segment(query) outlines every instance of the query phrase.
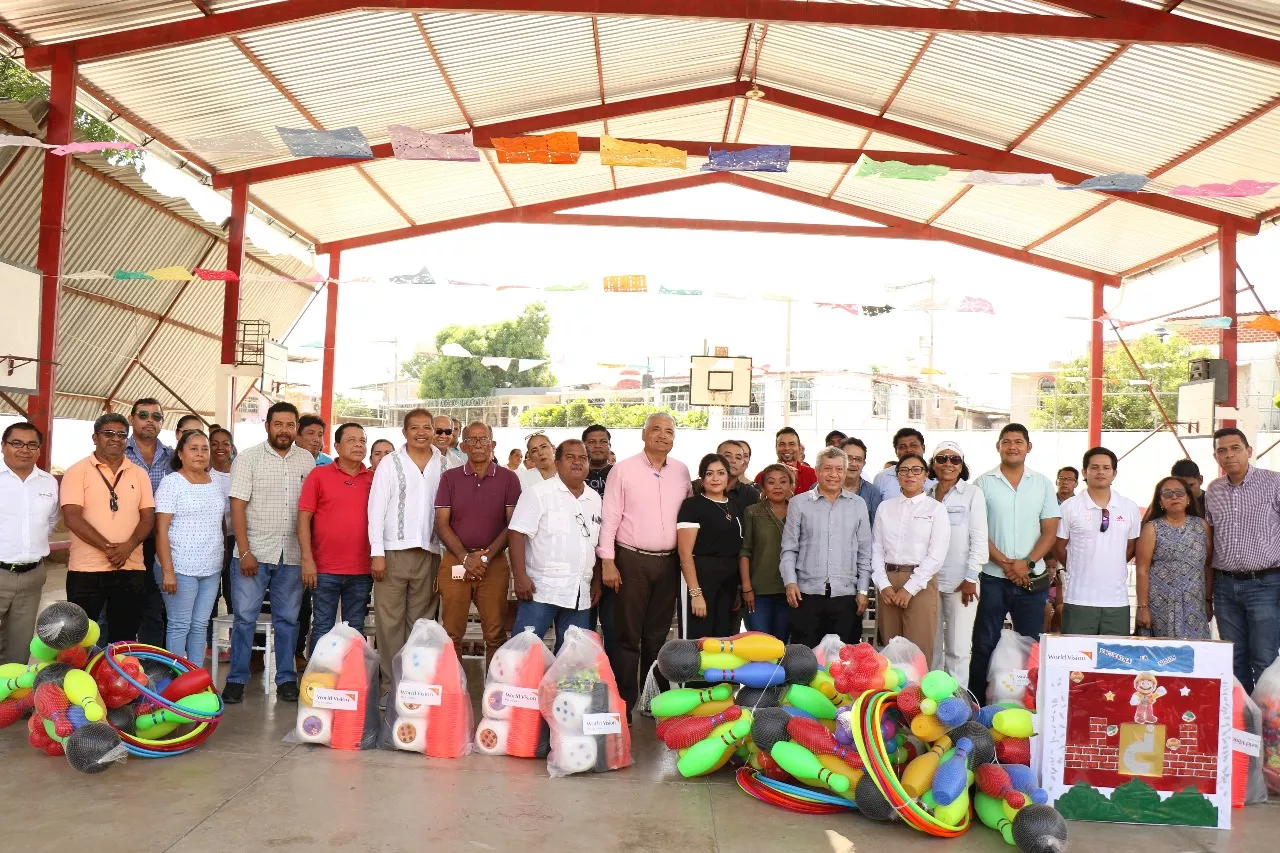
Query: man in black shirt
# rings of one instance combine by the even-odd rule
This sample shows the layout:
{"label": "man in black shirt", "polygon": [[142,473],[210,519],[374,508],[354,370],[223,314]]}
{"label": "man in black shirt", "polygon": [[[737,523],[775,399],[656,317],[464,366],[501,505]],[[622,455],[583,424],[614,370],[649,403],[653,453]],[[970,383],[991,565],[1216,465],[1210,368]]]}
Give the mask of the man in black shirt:
{"label": "man in black shirt", "polygon": [[[716,452],[725,458],[729,465],[729,471],[732,484],[725,495],[737,509],[740,516],[745,515],[746,509],[759,501],[760,493],[756,485],[742,480],[747,461],[747,455],[740,442],[733,440],[725,440],[718,445]],[[703,490],[701,479],[693,479],[692,486],[694,494],[699,495]]]}
{"label": "man in black shirt", "polygon": [[608,429],[598,424],[593,424],[585,429],[582,435],[582,440],[586,444],[589,461],[589,472],[585,482],[603,498],[607,478],[613,466],[609,462],[611,435]]}

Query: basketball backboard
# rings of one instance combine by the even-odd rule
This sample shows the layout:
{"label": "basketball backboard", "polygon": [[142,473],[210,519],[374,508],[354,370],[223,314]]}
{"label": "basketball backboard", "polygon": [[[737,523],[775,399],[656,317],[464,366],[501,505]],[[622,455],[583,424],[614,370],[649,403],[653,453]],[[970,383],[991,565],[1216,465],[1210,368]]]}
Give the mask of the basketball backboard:
{"label": "basketball backboard", "polygon": [[691,357],[690,390],[690,404],[697,406],[750,406],[750,397],[752,361],[750,357],[695,356]]}
{"label": "basketball backboard", "polygon": [[0,311],[0,391],[32,394],[37,389],[37,360],[40,317],[41,276],[37,271],[0,262],[0,292],[3,296],[4,311]]}
{"label": "basketball backboard", "polygon": [[1211,436],[1214,430],[1215,396],[1215,379],[1205,379],[1179,384],[1176,423],[1178,435],[1185,437],[1204,437]]}
{"label": "basketball backboard", "polygon": [[268,339],[263,342],[263,357],[261,387],[264,392],[271,393],[275,388],[275,383],[285,383],[287,379],[288,351],[286,346],[278,342]]}

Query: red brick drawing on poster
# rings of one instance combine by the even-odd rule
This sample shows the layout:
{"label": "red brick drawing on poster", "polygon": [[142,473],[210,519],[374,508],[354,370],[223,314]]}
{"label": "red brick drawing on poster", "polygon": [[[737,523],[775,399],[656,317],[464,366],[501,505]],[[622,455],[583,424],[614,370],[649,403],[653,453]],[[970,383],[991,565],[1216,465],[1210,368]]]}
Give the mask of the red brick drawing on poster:
{"label": "red brick drawing on poster", "polygon": [[1191,786],[1202,794],[1216,794],[1220,680],[1164,674],[1136,673],[1071,672],[1068,696],[1067,741],[1063,782],[1068,786],[1081,781],[1095,788],[1117,788],[1139,777],[1157,791],[1176,792]]}

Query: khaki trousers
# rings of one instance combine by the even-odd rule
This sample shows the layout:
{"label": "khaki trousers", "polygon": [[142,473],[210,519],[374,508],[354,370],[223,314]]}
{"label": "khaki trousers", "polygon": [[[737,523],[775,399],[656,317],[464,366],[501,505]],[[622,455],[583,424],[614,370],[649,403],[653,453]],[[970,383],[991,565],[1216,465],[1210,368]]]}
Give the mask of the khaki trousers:
{"label": "khaki trousers", "polygon": [[441,563],[438,578],[438,586],[441,604],[441,623],[459,650],[465,633],[471,602],[475,603],[480,618],[486,649],[485,662],[487,666],[493,655],[507,638],[507,620],[509,580],[509,566],[505,552],[490,561],[482,579],[478,581],[453,580],[453,567],[461,565],[464,558],[448,552]]}
{"label": "khaki trousers", "polygon": [[7,571],[0,571],[0,663],[14,663],[27,664],[30,658],[30,644],[38,614],[41,594],[47,572],[46,565],[42,563],[39,567],[20,574]]}
{"label": "khaki trousers", "polygon": [[385,556],[387,570],[385,578],[374,585],[375,639],[380,659],[381,690],[385,692],[390,689],[392,681],[392,661],[406,642],[416,620],[434,618],[437,610],[436,580],[441,557],[420,547],[401,550],[387,550]]}
{"label": "khaki trousers", "polygon": [[[877,602],[876,612],[881,642],[886,643],[895,636],[903,636],[921,649],[926,662],[932,662],[939,621],[939,593],[935,576],[929,582],[925,589],[914,595],[908,607],[904,609],[880,599]],[[898,590],[911,579],[912,570],[888,570],[888,576],[892,589]]]}

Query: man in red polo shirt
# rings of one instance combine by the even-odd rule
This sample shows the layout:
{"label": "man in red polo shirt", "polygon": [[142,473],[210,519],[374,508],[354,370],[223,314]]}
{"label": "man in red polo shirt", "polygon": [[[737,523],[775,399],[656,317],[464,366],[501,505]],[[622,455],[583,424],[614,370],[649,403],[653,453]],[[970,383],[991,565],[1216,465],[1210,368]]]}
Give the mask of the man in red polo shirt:
{"label": "man in red polo shirt", "polygon": [[[793,470],[796,476],[796,481],[794,494],[798,495],[808,491],[818,482],[815,469],[802,461],[803,452],[797,431],[790,427],[783,427],[776,432],[775,445],[778,462]],[[762,487],[763,470],[756,478],[756,485]]]}
{"label": "man in red polo shirt", "polygon": [[313,590],[313,611],[308,651],[335,625],[340,602],[343,621],[362,633],[372,590],[371,561],[368,533],[368,505],[374,472],[362,464],[366,453],[366,435],[360,424],[345,423],[336,430],[336,457],[332,463],[316,466],[303,483],[298,504],[297,532],[300,546],[302,581],[305,588]]}
{"label": "man in red polo shirt", "polygon": [[510,568],[505,554],[509,522],[520,495],[520,485],[516,474],[493,461],[491,432],[485,424],[476,422],[466,426],[460,444],[468,459],[467,464],[449,470],[442,475],[436,497],[436,533],[447,549],[442,560],[438,577],[442,624],[455,644],[460,644],[465,631],[470,604],[474,601],[480,617],[486,648],[486,665],[507,637],[505,629]]}

